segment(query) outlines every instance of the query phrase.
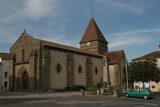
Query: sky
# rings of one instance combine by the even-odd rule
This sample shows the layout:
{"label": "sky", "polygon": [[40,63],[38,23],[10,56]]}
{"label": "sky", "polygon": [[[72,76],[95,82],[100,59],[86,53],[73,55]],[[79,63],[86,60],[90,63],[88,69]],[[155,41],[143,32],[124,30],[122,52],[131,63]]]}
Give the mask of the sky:
{"label": "sky", "polygon": [[58,43],[75,47],[79,47],[79,42],[84,33],[90,19],[93,16],[95,20],[102,32],[108,42],[109,51],[124,50],[128,61],[134,58],[136,58],[154,51],[160,50],[158,46],[160,43],[160,0],[0,0],[0,52],[9,52],[9,48],[11,47],[25,29],[28,34],[29,34],[35,38],[47,40]]}

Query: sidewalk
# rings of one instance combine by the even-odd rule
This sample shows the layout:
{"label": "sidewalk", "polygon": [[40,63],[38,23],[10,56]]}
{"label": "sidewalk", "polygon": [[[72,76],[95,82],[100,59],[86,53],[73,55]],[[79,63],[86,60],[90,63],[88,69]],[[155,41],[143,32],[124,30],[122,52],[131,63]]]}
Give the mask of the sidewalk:
{"label": "sidewalk", "polygon": [[157,92],[153,93],[153,99],[158,100],[160,100],[160,92]]}
{"label": "sidewalk", "polygon": [[80,92],[52,92],[54,93],[48,92],[1,92],[0,95],[0,99],[11,98],[41,98],[56,97],[63,97],[61,96],[65,97],[69,96],[82,95],[82,93]]}

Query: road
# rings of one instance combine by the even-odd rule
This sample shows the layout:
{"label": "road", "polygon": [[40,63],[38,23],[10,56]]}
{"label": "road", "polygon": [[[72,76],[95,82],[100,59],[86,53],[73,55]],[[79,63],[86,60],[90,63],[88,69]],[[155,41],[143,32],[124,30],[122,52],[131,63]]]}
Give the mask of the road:
{"label": "road", "polygon": [[160,104],[159,99],[155,99],[147,100],[135,98],[127,98],[121,97],[117,98],[110,96],[83,96],[77,93],[62,93],[56,94],[52,93],[50,94],[46,93],[48,94],[38,94],[26,95],[20,94],[16,96],[15,95],[9,96],[1,96],[0,99],[0,107],[160,107]]}

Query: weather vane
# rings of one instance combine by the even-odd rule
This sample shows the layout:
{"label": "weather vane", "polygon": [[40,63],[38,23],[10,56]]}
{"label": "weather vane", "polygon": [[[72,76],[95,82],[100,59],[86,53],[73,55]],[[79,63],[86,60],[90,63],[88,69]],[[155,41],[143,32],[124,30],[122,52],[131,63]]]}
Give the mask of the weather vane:
{"label": "weather vane", "polygon": [[24,33],[26,33],[26,30],[24,28]]}
{"label": "weather vane", "polygon": [[94,8],[92,6],[91,11],[92,18],[94,15]]}

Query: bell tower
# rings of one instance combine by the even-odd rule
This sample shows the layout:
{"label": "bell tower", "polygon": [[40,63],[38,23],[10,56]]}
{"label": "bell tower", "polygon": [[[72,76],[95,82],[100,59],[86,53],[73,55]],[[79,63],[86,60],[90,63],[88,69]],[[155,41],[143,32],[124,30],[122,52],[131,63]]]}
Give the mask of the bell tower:
{"label": "bell tower", "polygon": [[80,49],[81,49],[93,52],[99,54],[103,54],[104,52],[108,52],[108,43],[100,30],[93,17],[91,17],[91,18],[84,34],[80,42]]}

